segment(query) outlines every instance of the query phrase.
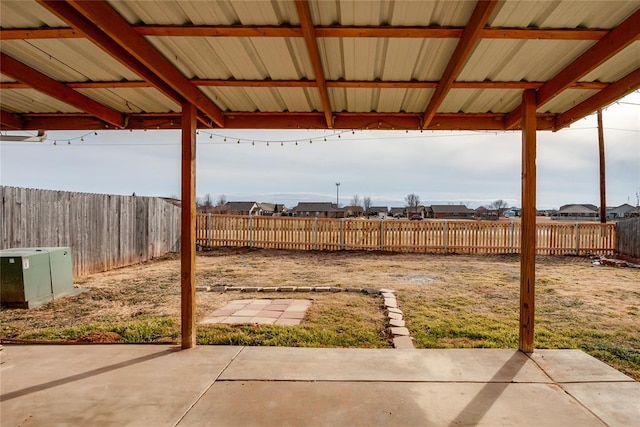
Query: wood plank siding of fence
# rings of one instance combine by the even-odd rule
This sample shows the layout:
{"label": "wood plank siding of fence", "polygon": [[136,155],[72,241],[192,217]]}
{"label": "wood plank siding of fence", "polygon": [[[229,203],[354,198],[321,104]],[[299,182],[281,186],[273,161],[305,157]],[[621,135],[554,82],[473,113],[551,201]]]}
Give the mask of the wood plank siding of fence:
{"label": "wood plank siding of fence", "polygon": [[[509,254],[520,253],[520,224],[513,222],[496,222],[449,220],[408,221],[404,220],[327,219],[282,217],[240,216],[202,214],[197,216],[197,230],[196,243],[202,247],[209,248],[226,246],[305,250],[378,250],[396,252],[479,254]],[[616,231],[615,224],[583,223],[546,223],[537,225],[537,255],[561,255],[610,254],[614,252]]]}
{"label": "wood plank siding of fence", "polygon": [[179,251],[180,223],[180,208],[160,198],[95,194],[30,189],[11,187],[2,187],[1,235],[0,248],[53,247],[71,247],[74,277],[80,276],[146,261],[173,251]]}
{"label": "wood plank siding of fence", "polygon": [[616,245],[616,251],[617,253],[640,259],[640,217],[626,219],[616,223],[616,232],[617,236]]}

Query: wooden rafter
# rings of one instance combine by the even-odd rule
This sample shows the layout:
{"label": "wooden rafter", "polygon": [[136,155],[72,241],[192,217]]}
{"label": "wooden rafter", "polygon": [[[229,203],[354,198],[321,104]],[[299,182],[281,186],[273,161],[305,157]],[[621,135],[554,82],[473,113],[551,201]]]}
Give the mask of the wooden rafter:
{"label": "wooden rafter", "polygon": [[105,122],[120,128],[124,127],[125,122],[122,114],[70,88],[50,77],[30,67],[10,56],[0,52],[0,69],[2,73],[31,86],[33,88],[52,97],[97,117]]}
{"label": "wooden rafter", "polygon": [[596,94],[558,116],[555,125],[555,130],[559,130],[592,113],[612,103],[630,93],[640,88],[640,67]]}
{"label": "wooden rafter", "polygon": [[438,86],[431,98],[423,116],[423,122],[422,127],[427,129],[438,108],[441,104],[471,52],[492,12],[497,4],[497,0],[480,0],[476,5],[473,13],[439,82]]}
{"label": "wooden rafter", "polygon": [[326,125],[329,129],[333,127],[332,113],[325,81],[324,72],[316,38],[314,26],[312,20],[308,2],[307,0],[296,0],[295,2],[300,21],[303,34],[314,72],[317,86],[319,91],[325,117]]}
{"label": "wooden rafter", "polygon": [[224,117],[220,109],[196,87],[192,85],[186,77],[165,58],[145,39],[136,33],[134,29],[114,10],[107,3],[100,1],[85,2],[81,1],[69,1],[71,5],[83,15],[124,48],[139,61],[156,74],[167,84],[206,115],[219,126],[224,127]]}
{"label": "wooden rafter", "polygon": [[[297,26],[177,26],[132,26],[139,35],[145,36],[166,37],[298,37],[303,37],[302,28]],[[408,38],[461,38],[464,27],[414,26],[400,27],[318,26],[315,29],[316,37],[322,38],[329,37]],[[528,39],[537,40],[541,39],[562,40],[598,40],[607,34],[607,29],[561,29],[496,28],[486,28],[481,31],[480,38],[495,39]],[[72,28],[27,28],[23,29],[0,29],[0,40],[16,40],[62,38],[83,38],[83,34]]]}
{"label": "wooden rafter", "polygon": [[23,128],[23,124],[21,118],[11,113],[4,110],[0,110],[0,124],[3,129],[15,129],[19,130]]}
{"label": "wooden rafter", "polygon": [[[81,34],[105,51],[109,55],[114,58],[144,79],[153,85],[176,103],[181,104],[182,98],[180,95],[158,76],[146,67],[123,48],[67,3],[53,0],[38,0],[41,5],[59,18],[63,20],[73,27],[75,32]],[[127,84],[138,84],[138,82],[127,82]],[[78,88],[81,86],[74,86]]]}
{"label": "wooden rafter", "polygon": [[[537,99],[537,105],[540,107],[568,88],[579,79],[589,73],[638,39],[640,35],[640,9],[639,9],[617,27],[611,31],[552,78],[538,90]],[[522,116],[522,109],[518,108],[511,113],[506,121],[507,129],[512,129],[518,124]]]}

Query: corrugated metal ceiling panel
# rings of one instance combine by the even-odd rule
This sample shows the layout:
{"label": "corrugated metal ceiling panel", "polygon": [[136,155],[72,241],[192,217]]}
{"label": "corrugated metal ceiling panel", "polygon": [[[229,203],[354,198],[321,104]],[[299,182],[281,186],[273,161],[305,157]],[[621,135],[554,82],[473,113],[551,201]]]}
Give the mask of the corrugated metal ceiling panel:
{"label": "corrugated metal ceiling panel", "polygon": [[81,113],[82,111],[71,106],[34,89],[16,89],[14,90],[3,90],[2,95],[2,109],[12,113]]}
{"label": "corrugated metal ceiling panel", "polygon": [[316,88],[245,88],[223,87],[202,87],[201,90],[208,96],[223,110],[231,111],[248,112],[258,111],[265,112],[275,112],[286,111],[297,112],[322,111],[322,105]]}
{"label": "corrugated metal ceiling panel", "polygon": [[302,38],[293,39],[279,38],[235,38],[227,37],[221,38],[173,37],[149,37],[148,40],[188,78],[233,79],[275,79],[314,79],[313,69]]}
{"label": "corrugated metal ceiling panel", "polygon": [[628,74],[636,69],[640,68],[640,41],[636,41],[616,55],[604,64],[594,70],[583,77],[580,81],[590,81],[613,82]]}
{"label": "corrugated metal ceiling panel", "polygon": [[562,113],[573,107],[598,92],[597,90],[572,89],[564,91],[541,107],[537,109],[537,113]]}
{"label": "corrugated metal ceiling panel", "polygon": [[2,52],[61,82],[88,81],[103,81],[140,80],[139,76],[112,58],[86,39],[36,39],[32,40],[11,40],[2,42]]}
{"label": "corrugated metal ceiling panel", "polygon": [[67,27],[67,24],[53,15],[44,8],[32,0],[12,1],[4,0],[0,2],[0,26],[3,28],[28,28],[51,27]]}
{"label": "corrugated metal ceiling panel", "polygon": [[506,113],[511,111],[522,102],[522,91],[509,89],[490,90],[472,89],[451,89],[438,110],[441,113],[455,113],[459,112],[470,113],[483,113],[487,112],[500,113]]}
{"label": "corrugated metal ceiling panel", "polygon": [[318,43],[320,53],[324,67],[325,77],[330,80],[360,80],[371,81],[376,79],[393,81],[426,80],[438,80],[441,76],[457,43],[456,39],[399,39],[377,38],[321,38]]}
{"label": "corrugated metal ceiling panel", "polygon": [[637,1],[589,0],[591,1],[509,1],[501,2],[494,13],[493,17],[489,20],[489,25],[495,27],[518,28],[534,27],[549,28],[597,28],[606,29],[615,27],[638,8]]}
{"label": "corrugated metal ceiling panel", "polygon": [[95,100],[116,110],[126,114],[131,113],[156,113],[181,112],[181,106],[167,98],[156,89],[152,88],[112,88],[110,89],[80,89],[77,91]]}
{"label": "corrugated metal ceiling panel", "polygon": [[572,62],[574,58],[593,45],[594,41],[539,40],[481,40],[459,75],[457,80],[464,81],[482,81],[486,80],[503,81],[545,81],[552,77]]}
{"label": "corrugated metal ceiling panel", "polygon": [[429,101],[434,91],[433,89],[415,89],[411,90],[403,89],[381,89],[359,88],[331,88],[328,90],[330,102],[334,111],[339,112],[395,112],[402,111],[410,113],[415,113],[424,112]]}
{"label": "corrugated metal ceiling panel", "polygon": [[470,1],[454,2],[446,0],[434,1],[412,1],[370,0],[366,1],[350,0],[338,0],[334,1],[315,1],[310,3],[311,12],[313,20],[316,25],[374,26],[385,25],[408,26],[426,26],[430,25],[451,26],[461,26],[466,24],[474,9],[475,3]]}
{"label": "corrugated metal ceiling panel", "polygon": [[203,1],[164,1],[158,2],[122,0],[109,2],[128,22],[134,24],[143,23],[149,25],[266,25],[299,24],[294,1],[235,1],[219,0],[207,2]]}

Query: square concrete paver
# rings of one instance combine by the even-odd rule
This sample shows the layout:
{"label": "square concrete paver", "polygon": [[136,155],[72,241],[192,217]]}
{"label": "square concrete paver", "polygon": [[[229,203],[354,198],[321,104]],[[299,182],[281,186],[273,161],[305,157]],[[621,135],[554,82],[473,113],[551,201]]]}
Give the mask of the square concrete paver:
{"label": "square concrete paver", "polygon": [[[510,426],[603,426],[600,421],[554,384],[454,383],[319,382],[217,381],[182,420],[178,426],[243,426],[258,425],[281,426],[287,425],[314,426],[455,426],[459,425]],[[241,410],[234,405],[242,401]]]}
{"label": "square concrete paver", "polygon": [[181,352],[177,346],[153,345],[47,345],[43,346],[5,346],[0,353],[1,400],[0,426],[170,426],[175,424],[213,383],[220,373],[240,351],[242,347],[201,347]]}
{"label": "square concrete paver", "polygon": [[305,315],[306,311],[311,305],[311,300],[291,299],[279,299],[273,300],[269,299],[263,300],[256,299],[254,300],[235,300],[209,314],[198,323],[202,325],[219,323],[230,324],[271,324],[291,326],[300,324]]}
{"label": "square concrete paver", "polygon": [[560,384],[561,387],[582,404],[586,406],[596,415],[610,426],[628,426],[639,425],[640,421],[640,382],[608,382],[586,383],[576,383]]}
{"label": "square concrete paver", "polygon": [[572,383],[577,382],[610,381],[634,381],[634,380],[606,364],[598,360],[579,350],[535,350],[530,357],[555,381],[561,383],[568,382]]}

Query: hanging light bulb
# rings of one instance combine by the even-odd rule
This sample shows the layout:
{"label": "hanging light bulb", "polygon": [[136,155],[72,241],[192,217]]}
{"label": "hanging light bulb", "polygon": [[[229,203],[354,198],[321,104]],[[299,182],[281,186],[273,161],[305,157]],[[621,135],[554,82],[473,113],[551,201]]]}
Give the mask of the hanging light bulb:
{"label": "hanging light bulb", "polygon": [[94,130],[94,135],[98,136],[96,135],[98,135],[96,130],[95,132]]}
{"label": "hanging light bulb", "polygon": [[266,144],[267,148],[269,146],[269,142],[267,142]]}
{"label": "hanging light bulb", "polygon": [[355,130],[352,130],[352,134],[355,134]]}
{"label": "hanging light bulb", "polygon": [[238,138],[237,144],[240,144],[240,140]]}
{"label": "hanging light bulb", "polygon": [[339,133],[338,138],[341,138],[341,135]]}
{"label": "hanging light bulb", "polygon": [[84,138],[82,136],[80,140],[82,142],[84,142]]}
{"label": "hanging light bulb", "polygon": [[68,145],[71,145],[71,141],[69,139],[67,142]]}
{"label": "hanging light bulb", "polygon": [[280,145],[283,146],[284,145],[282,141]]}
{"label": "hanging light bulb", "polygon": [[213,135],[211,134],[210,133],[209,139],[213,139]]}
{"label": "hanging light bulb", "polygon": [[325,136],[324,138],[324,142],[327,142],[327,138]]}
{"label": "hanging light bulb", "polygon": [[227,138],[225,137],[223,141],[223,142],[227,142]]}
{"label": "hanging light bulb", "polygon": [[252,142],[252,146],[255,146],[255,142],[253,140]]}
{"label": "hanging light bulb", "polygon": [[310,138],[309,143],[312,144],[312,140]]}
{"label": "hanging light bulb", "polygon": [[296,147],[298,144],[297,140],[295,143]]}
{"label": "hanging light bulb", "polygon": [[53,145],[57,145],[57,141],[55,141],[54,140]]}

